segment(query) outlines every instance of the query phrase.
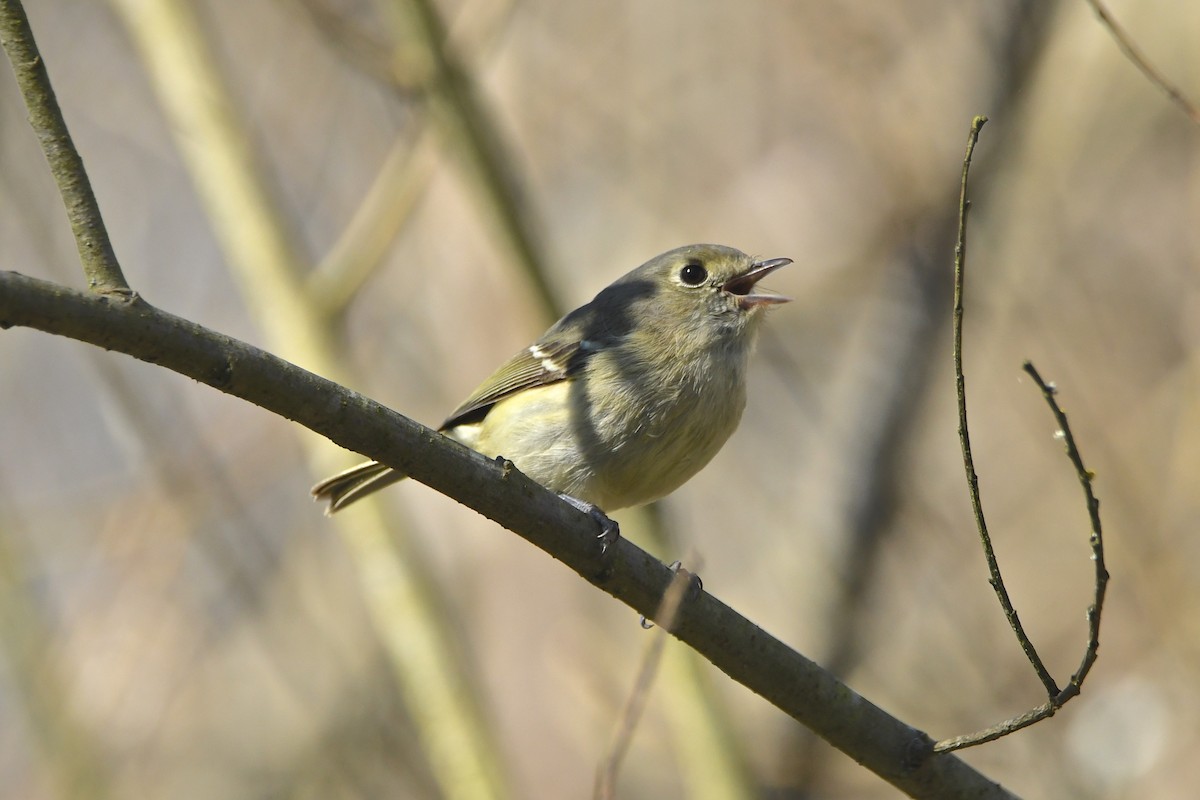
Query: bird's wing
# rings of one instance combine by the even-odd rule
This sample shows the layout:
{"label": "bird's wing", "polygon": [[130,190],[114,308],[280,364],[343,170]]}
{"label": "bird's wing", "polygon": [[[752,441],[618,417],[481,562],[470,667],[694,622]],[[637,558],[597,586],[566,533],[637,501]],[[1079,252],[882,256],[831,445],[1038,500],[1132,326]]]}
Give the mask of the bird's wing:
{"label": "bird's wing", "polygon": [[551,331],[547,336],[517,354],[504,364],[446,419],[439,430],[444,431],[461,424],[477,422],[483,418],[494,404],[527,389],[551,384],[568,379],[577,373],[593,349],[586,346],[579,336],[562,336],[562,332]]}

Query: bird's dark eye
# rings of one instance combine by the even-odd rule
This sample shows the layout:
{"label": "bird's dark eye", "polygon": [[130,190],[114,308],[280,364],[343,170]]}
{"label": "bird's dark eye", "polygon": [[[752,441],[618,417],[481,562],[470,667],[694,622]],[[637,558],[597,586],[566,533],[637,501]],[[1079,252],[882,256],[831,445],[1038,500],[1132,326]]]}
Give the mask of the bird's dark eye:
{"label": "bird's dark eye", "polygon": [[707,280],[708,276],[707,270],[698,262],[688,262],[681,270],[679,274],[681,280],[685,285],[692,286],[698,286]]}

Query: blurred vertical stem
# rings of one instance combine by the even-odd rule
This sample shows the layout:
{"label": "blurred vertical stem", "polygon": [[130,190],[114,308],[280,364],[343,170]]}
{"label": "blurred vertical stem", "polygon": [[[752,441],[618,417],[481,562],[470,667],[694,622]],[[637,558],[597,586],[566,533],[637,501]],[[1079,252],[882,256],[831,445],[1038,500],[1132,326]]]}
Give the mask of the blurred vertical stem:
{"label": "blurred vertical stem", "polygon": [[686,796],[692,800],[753,800],[762,796],[755,787],[740,739],[735,733],[725,708],[719,703],[709,676],[712,665],[691,648],[673,640],[668,643],[663,662],[662,689],[665,715],[672,732],[672,746],[687,788]]}
{"label": "blurred vertical stem", "polygon": [[[714,667],[696,651],[672,641],[664,652],[661,667],[662,674],[655,684],[671,734],[671,745],[687,790],[687,797],[697,800],[752,800],[761,796],[755,785],[741,737],[737,735],[709,677]],[[625,527],[636,532],[658,554],[670,554],[679,550],[659,503],[623,512]]]}
{"label": "blurred vertical stem", "polygon": [[[338,354],[327,316],[312,304],[305,288],[303,263],[292,242],[297,241],[276,199],[249,134],[232,103],[204,35],[205,28],[187,0],[112,0],[139,48],[186,163],[248,308],[261,326],[273,352],[337,381],[346,382],[345,360]],[[377,503],[367,501],[354,515],[332,520],[356,561],[365,602],[392,663],[396,677],[443,797],[455,799],[505,797],[507,793],[498,745],[485,722],[476,688],[458,657],[449,632],[454,629],[424,566],[424,557],[414,543],[388,531],[393,529]],[[318,475],[335,468],[345,456],[322,439],[305,437],[310,461]]]}
{"label": "blurred vertical stem", "polygon": [[[504,234],[516,259],[548,320],[556,319],[566,310],[552,291],[545,266],[517,191],[518,181],[503,154],[503,141],[498,124],[478,98],[469,74],[448,46],[446,26],[432,0],[376,0],[386,17],[393,21],[397,41],[413,49],[399,53],[396,62],[406,70],[404,83],[420,82],[429,87],[428,100],[432,118],[470,174],[478,193]],[[663,663],[665,678],[657,684],[663,694],[675,750],[693,797],[749,798],[755,796],[744,756],[710,684],[704,679],[702,657],[689,649],[668,656]],[[663,553],[671,539],[654,509],[638,509],[625,512],[624,517]]]}
{"label": "blurred vertical stem", "polygon": [[[546,264],[518,189],[519,181],[510,166],[511,159],[506,153],[500,126],[479,99],[469,74],[447,44],[447,29],[432,0],[375,0],[385,18],[392,23],[397,43],[411,46],[417,52],[404,52],[399,48],[396,63],[423,73],[417,80],[427,88],[427,101],[432,120],[444,136],[451,151],[460,158],[479,199],[508,246],[515,263],[523,272],[528,284],[543,308],[558,309],[560,304],[550,284]],[[413,83],[412,75],[400,75],[402,83]]]}
{"label": "blurred vertical stem", "polygon": [[25,710],[25,720],[42,756],[41,765],[52,778],[55,797],[77,800],[101,800],[112,796],[112,779],[95,736],[73,715],[71,693],[62,678],[54,655],[53,636],[43,615],[31,599],[35,593],[25,584],[32,572],[16,539],[11,537],[0,521],[0,647],[8,666],[6,674]]}
{"label": "blurred vertical stem", "polygon": [[382,164],[378,174],[359,207],[337,241],[306,279],[308,298],[322,313],[332,316],[342,313],[363,285],[381,264],[411,213],[436,166],[438,147],[431,126],[422,124],[416,136],[398,138]]}

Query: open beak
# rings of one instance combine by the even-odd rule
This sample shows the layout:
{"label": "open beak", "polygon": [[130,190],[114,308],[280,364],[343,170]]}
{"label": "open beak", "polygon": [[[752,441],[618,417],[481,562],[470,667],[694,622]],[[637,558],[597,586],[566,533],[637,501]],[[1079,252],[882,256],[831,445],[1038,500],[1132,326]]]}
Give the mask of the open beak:
{"label": "open beak", "polygon": [[791,258],[776,258],[753,263],[748,271],[725,282],[721,287],[724,291],[738,298],[740,308],[747,310],[763,305],[771,305],[789,302],[792,298],[776,294],[756,286],[760,280],[776,270],[792,262]]}

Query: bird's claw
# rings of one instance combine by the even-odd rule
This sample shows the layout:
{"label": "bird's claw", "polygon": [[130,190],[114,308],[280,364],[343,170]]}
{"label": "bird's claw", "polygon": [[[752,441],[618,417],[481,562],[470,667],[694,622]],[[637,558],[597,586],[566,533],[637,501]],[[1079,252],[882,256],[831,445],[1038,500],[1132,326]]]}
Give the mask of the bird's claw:
{"label": "bird's claw", "polygon": [[593,508],[591,515],[597,522],[600,526],[601,530],[597,537],[601,544],[601,556],[606,556],[610,548],[620,539],[620,532],[618,524],[597,508]]}
{"label": "bird's claw", "polygon": [[[688,592],[690,597],[699,592],[703,589],[702,579],[696,574],[685,571],[690,581]],[[682,561],[676,560],[666,568],[674,575],[678,575],[682,567]],[[642,628],[648,630],[654,628],[654,623],[648,620],[645,615],[640,615],[640,624]]]}
{"label": "bird's claw", "polygon": [[579,499],[564,493],[560,493],[559,497],[575,508],[588,514],[600,526],[600,532],[596,537],[601,546],[600,554],[602,558],[606,556],[611,548],[620,537],[619,525],[594,504]]}

